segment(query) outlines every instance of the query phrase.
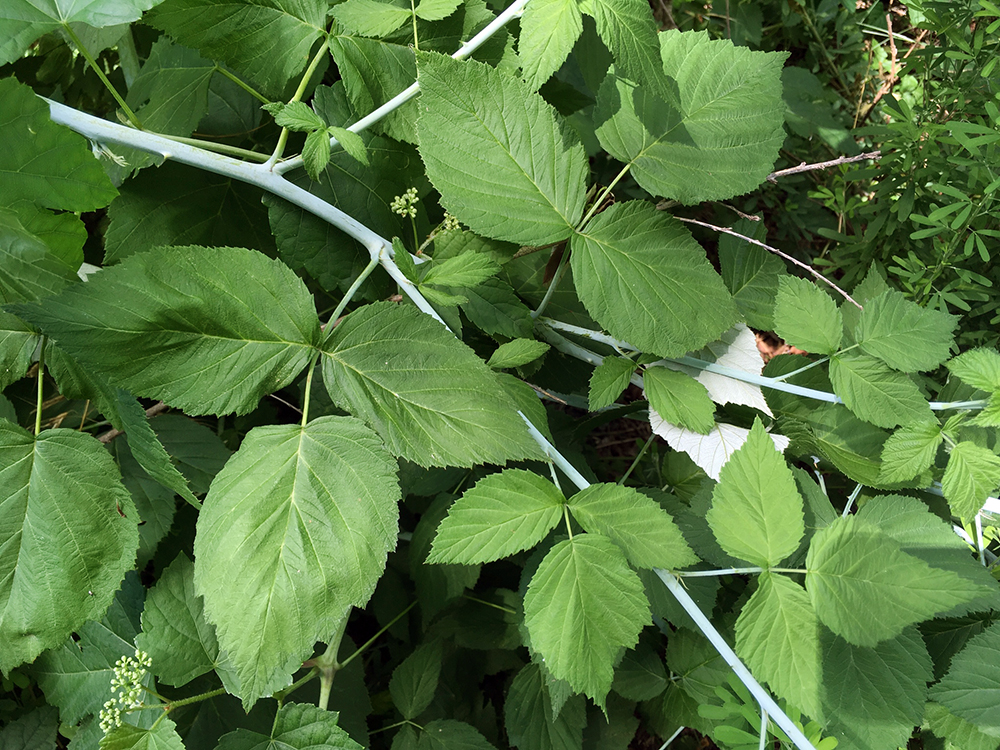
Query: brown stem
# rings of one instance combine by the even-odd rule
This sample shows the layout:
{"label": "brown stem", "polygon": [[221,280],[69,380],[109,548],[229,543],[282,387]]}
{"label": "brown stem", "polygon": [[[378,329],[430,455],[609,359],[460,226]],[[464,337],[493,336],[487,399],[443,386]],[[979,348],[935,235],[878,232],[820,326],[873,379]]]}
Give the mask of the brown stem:
{"label": "brown stem", "polygon": [[843,164],[852,163],[867,160],[875,160],[879,159],[881,155],[881,151],[873,151],[850,157],[842,156],[836,159],[817,163],[809,164],[804,162],[797,166],[776,171],[768,175],[766,179],[770,182],[776,183],[778,177],[810,171],[825,169]]}
{"label": "brown stem", "polygon": [[[151,418],[169,409],[168,405],[161,401],[149,408],[145,410],[147,418]],[[97,439],[104,444],[108,444],[119,435],[124,434],[122,430],[112,429],[100,435]]]}

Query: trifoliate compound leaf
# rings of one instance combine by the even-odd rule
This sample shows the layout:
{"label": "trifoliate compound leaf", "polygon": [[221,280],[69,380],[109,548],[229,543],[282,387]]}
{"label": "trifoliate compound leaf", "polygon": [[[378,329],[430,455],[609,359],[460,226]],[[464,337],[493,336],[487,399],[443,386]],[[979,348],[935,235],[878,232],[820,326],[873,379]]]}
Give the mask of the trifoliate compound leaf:
{"label": "trifoliate compound leaf", "polygon": [[786,54],[755,52],[725,40],[710,40],[707,32],[679,32],[672,30],[659,34],[660,53],[667,82],[669,101],[652,86],[637,85],[615,73],[608,74],[600,88],[597,107],[597,135],[603,147],[620,161],[631,165],[631,172],[638,183],[652,194],[691,204],[707,200],[724,200],[750,191],[762,182],[770,171],[784,138],[780,72]]}
{"label": "trifoliate compound leaf", "polygon": [[646,368],[643,375],[644,390],[651,408],[665,421],[702,434],[707,434],[715,425],[714,417],[715,405],[704,386],[689,375],[664,367],[653,367]]}
{"label": "trifoliate compound leaf", "polygon": [[812,717],[820,716],[821,675],[820,662],[819,623],[805,590],[787,577],[765,572],[759,579],[759,587],[744,606],[735,626],[737,653],[756,677],[765,680],[776,694]]}
{"label": "trifoliate compound leaf", "polygon": [[951,373],[975,388],[989,392],[1000,390],[1000,353],[993,349],[979,348],[967,351],[948,362],[947,366]]}
{"label": "trifoliate compound leaf", "polygon": [[6,0],[0,8],[0,64],[10,63],[20,58],[35,40],[70,23],[84,23],[91,27],[98,28],[130,23],[139,20],[143,12],[156,5],[159,0],[92,0],[86,3],[75,0]]}
{"label": "trifoliate compound leaf", "polygon": [[286,385],[301,372],[313,354],[321,332],[311,296],[302,281],[285,265],[247,249],[187,247],[137,254],[44,302],[17,308],[14,313],[39,326],[78,361],[110,377],[139,396],[160,399],[194,414],[246,413],[255,408],[260,398]]}
{"label": "trifoliate compound leaf", "polygon": [[709,263],[703,250],[682,224],[647,202],[633,201],[615,205],[594,217],[571,241],[571,264],[578,294],[590,314],[613,336],[628,341],[643,351],[669,357],[680,356],[713,340],[733,325],[736,318],[735,306],[721,279]]}
{"label": "trifoliate compound leaf", "polygon": [[486,364],[492,368],[499,370],[522,366],[536,360],[547,352],[550,348],[549,344],[531,339],[523,339],[519,338],[501,345],[490,357]]}
{"label": "trifoliate compound leaf", "polygon": [[948,358],[958,317],[939,311],[921,307],[896,290],[890,290],[865,303],[854,336],[863,351],[882,360],[895,369],[907,372],[932,370]]}
{"label": "trifoliate compound leaf", "polygon": [[496,378],[485,364],[441,325],[415,309],[388,302],[366,305],[342,319],[323,348],[323,379],[333,401],[373,426],[392,452],[424,466],[470,466],[476,463],[500,463],[538,455],[539,450],[507,397],[497,386]]}
{"label": "trifoliate compound leaf", "polygon": [[942,489],[955,515],[965,519],[971,519],[976,515],[992,492],[1000,485],[1000,456],[970,441],[961,441],[951,451],[942,481]]}
{"label": "trifoliate compound leaf", "polygon": [[518,56],[521,62],[523,77],[532,91],[536,90],[558,70],[566,59],[583,30],[582,17],[577,0],[533,0],[525,9],[522,19],[522,29],[518,44]]}
{"label": "trifoliate compound leaf", "polygon": [[544,673],[539,665],[530,663],[520,669],[510,686],[504,705],[504,724],[511,745],[522,750],[573,750],[582,747],[583,729],[587,722],[585,698],[578,694],[568,698],[556,717],[550,709],[551,701]]}
{"label": "trifoliate compound leaf", "polygon": [[872,525],[854,515],[840,519],[819,532],[813,538],[806,561],[806,587],[820,620],[832,631],[851,643],[860,646],[874,646],[883,640],[897,636],[909,625],[919,622],[986,593],[983,587],[968,582],[954,572],[932,567],[922,560],[902,551],[898,542]]}
{"label": "trifoliate compound leaf", "polygon": [[133,567],[138,540],[137,518],[133,503],[108,452],[91,435],[66,429],[50,429],[36,436],[9,422],[0,419],[0,579],[0,671],[6,673],[23,662],[30,662],[44,650],[58,646],[86,621],[99,619],[108,607],[127,569]]}
{"label": "trifoliate compound leaf", "polygon": [[843,330],[843,318],[833,299],[814,283],[797,277],[783,276],[779,280],[774,310],[775,332],[789,344],[811,353],[832,354],[839,349]]}
{"label": "trifoliate compound leaf", "polygon": [[879,477],[883,483],[906,482],[912,480],[930,467],[943,440],[941,426],[935,419],[899,428],[886,440],[882,452],[882,465]]}
{"label": "trifoliate compound leaf", "polygon": [[[784,264],[779,258],[763,248],[723,232],[719,237],[718,250],[721,276],[731,293],[742,316],[748,325],[761,330],[774,330],[773,312],[780,278],[786,273]],[[766,229],[763,222],[752,222],[742,219],[734,225],[733,229],[748,237],[762,241],[766,238]]]}
{"label": "trifoliate compound leaf", "polygon": [[440,641],[417,646],[395,669],[389,684],[389,690],[394,704],[405,719],[414,719],[430,705],[437,687],[442,663],[442,647]]}
{"label": "trifoliate compound leaf", "polygon": [[568,503],[572,516],[589,533],[606,535],[620,547],[632,565],[639,568],[653,568],[676,569],[685,567],[699,561],[671,517],[652,499],[632,488],[620,485],[600,483],[591,485],[570,498]]}
{"label": "trifoliate compound leaf", "polygon": [[604,358],[603,362],[595,368],[590,378],[588,404],[590,410],[595,411],[608,407],[616,401],[628,385],[632,375],[635,371],[637,365],[631,360],[626,358],[609,356]]}
{"label": "trifoliate compound leaf", "polygon": [[326,33],[326,3],[321,0],[165,0],[150,13],[146,14],[144,21],[168,34],[179,43],[201,51],[206,57],[222,60],[236,71],[248,77],[268,94],[279,96],[292,77],[301,73],[308,65],[312,45]]}
{"label": "trifoliate compound leaf", "polygon": [[[17,202],[25,201],[47,208],[75,211],[89,211],[106,206],[118,194],[83,137],[51,121],[48,106],[28,87],[13,78],[0,79],[0,98],[4,103],[0,116],[0,137],[5,145],[0,154],[0,172],[4,177],[0,184],[0,206],[9,206]],[[12,4],[5,2],[0,10],[0,58],[3,57],[3,30],[20,25],[13,18],[3,19],[4,13],[14,13]],[[24,5],[20,10],[30,14],[41,12],[26,0],[14,0],[14,5]],[[118,2],[104,2],[99,5],[122,7]]]}
{"label": "trifoliate compound leaf", "polygon": [[[696,464],[711,478],[719,481],[721,469],[729,459],[746,441],[750,431],[744,428],[724,423],[717,424],[706,436],[665,422],[654,414],[650,414],[650,423],[654,433],[664,438],[673,449],[687,453]],[[789,438],[783,435],[772,434],[768,435],[778,450],[783,452],[789,445]]]}
{"label": "trifoliate compound leaf", "polygon": [[969,722],[978,730],[993,737],[994,744],[1000,744],[1000,714],[997,707],[1000,703],[1000,632],[1000,624],[993,624],[983,632],[977,635],[953,658],[948,673],[930,690],[930,698],[943,706],[955,715]]}
{"label": "trifoliate compound leaf", "polygon": [[330,13],[338,23],[351,32],[365,37],[385,37],[411,19],[411,9],[376,0],[348,0],[331,8]]}
{"label": "trifoliate compound leaf", "polygon": [[363,750],[359,744],[350,738],[345,730],[338,725],[338,713],[307,704],[287,703],[279,709],[270,735],[264,735],[248,729],[239,729],[223,736],[218,742],[217,750],[269,750],[274,747],[286,750]]}
{"label": "trifoliate compound leaf", "polygon": [[730,555],[764,567],[774,566],[797,549],[804,532],[803,500],[796,487],[795,481],[782,456],[760,422],[756,420],[745,442],[720,470],[719,481],[713,492],[712,505],[706,517],[720,545]]}
{"label": "trifoliate compound leaf", "polygon": [[286,684],[319,639],[327,638],[349,607],[365,605],[383,571],[387,554],[396,544],[399,490],[395,479],[396,463],[387,455],[378,437],[358,421],[348,417],[322,417],[305,425],[279,425],[254,428],[212,484],[199,518],[195,546],[195,590],[203,596],[208,619],[216,625],[218,639],[240,676],[240,696],[247,707]]}
{"label": "trifoliate compound leaf", "polygon": [[427,176],[441,194],[441,204],[474,231],[485,236],[530,245],[541,245],[567,238],[582,216],[588,167],[582,144],[558,118],[553,108],[522,81],[502,71],[474,61],[459,62],[443,55],[419,55],[420,106],[421,114],[418,124],[420,151],[427,168]]}
{"label": "trifoliate compound leaf", "polygon": [[168,718],[163,718],[150,729],[142,729],[127,723],[121,725],[111,730],[100,742],[100,750],[184,750],[184,744],[177,732],[175,723]]}
{"label": "trifoliate compound leaf", "polygon": [[561,519],[565,500],[561,492],[548,480],[525,470],[509,469],[500,473],[490,475],[481,480],[452,505],[446,518],[440,523],[428,564],[459,563],[470,564],[494,561],[537,545]]}
{"label": "trifoliate compound leaf", "polygon": [[601,706],[613,680],[613,666],[620,648],[634,647],[642,627],[650,623],[649,605],[638,577],[629,567],[622,551],[608,538],[595,534],[579,534],[554,546],[545,557],[530,582],[524,601],[525,625],[530,635],[532,650],[542,656],[548,669],[554,677],[567,681],[575,691],[585,693]]}
{"label": "trifoliate compound leaf", "polygon": [[928,421],[933,418],[928,404],[913,381],[905,374],[892,370],[881,361],[869,355],[835,355],[830,362],[830,378],[834,391],[852,412],[860,418],[880,427],[888,428]]}

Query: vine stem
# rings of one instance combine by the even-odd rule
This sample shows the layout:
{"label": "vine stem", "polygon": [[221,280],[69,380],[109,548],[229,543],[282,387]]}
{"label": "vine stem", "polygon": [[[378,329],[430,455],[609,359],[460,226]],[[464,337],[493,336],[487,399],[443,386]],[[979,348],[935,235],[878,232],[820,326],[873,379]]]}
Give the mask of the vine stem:
{"label": "vine stem", "polygon": [[[300,101],[304,94],[310,80],[329,48],[329,37],[326,36],[317,52],[311,60],[299,83],[297,88],[288,103]],[[265,164],[269,169],[281,158],[287,142],[289,131],[287,127],[282,127],[276,146],[272,154]]]}
{"label": "vine stem", "polygon": [[138,118],[100,68],[94,58],[74,31],[69,23],[63,23],[62,28],[70,38],[87,61],[91,68],[98,76],[104,85],[123,109],[130,123],[136,128],[141,130],[142,127]]}
{"label": "vine stem", "polygon": [[44,370],[45,366],[44,355],[45,351],[46,337],[42,336],[40,340],[40,344],[38,362],[38,379],[36,401],[36,415],[34,429],[34,435],[39,435],[41,431],[41,425],[44,400]]}
{"label": "vine stem", "polygon": [[675,216],[676,219],[682,222],[701,226],[719,232],[725,233],[761,247],[781,257],[806,271],[832,288],[862,311],[864,307],[856,301],[845,291],[833,282],[808,265],[781,251],[758,240],[748,237],[728,228],[716,226],[708,223],[693,219]]}
{"label": "vine stem", "polygon": [[301,426],[304,430],[308,423],[308,416],[314,375],[319,355],[318,351],[311,359],[308,368],[303,398]]}
{"label": "vine stem", "polygon": [[320,682],[320,690],[317,704],[320,709],[327,709],[332,688],[333,680],[336,674],[343,666],[337,659],[341,643],[347,627],[349,617],[352,607],[348,605],[324,653],[314,661],[319,670]]}
{"label": "vine stem", "polygon": [[376,256],[371,258],[369,262],[352,284],[329,318],[325,328],[324,344],[330,338],[338,320],[346,307],[365,281],[379,264],[379,258]]}

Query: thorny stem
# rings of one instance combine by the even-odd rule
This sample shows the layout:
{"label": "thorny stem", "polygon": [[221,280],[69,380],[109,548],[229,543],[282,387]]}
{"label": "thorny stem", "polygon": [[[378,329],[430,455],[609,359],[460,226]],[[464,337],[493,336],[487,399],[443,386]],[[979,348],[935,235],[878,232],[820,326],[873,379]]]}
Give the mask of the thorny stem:
{"label": "thorny stem", "polygon": [[859,309],[864,310],[863,306],[856,301],[845,291],[833,282],[808,265],[777,249],[755,239],[748,237],[728,228],[720,227],[693,219],[677,216],[678,220],[685,223],[695,224],[712,230],[725,233],[734,236],[752,244],[757,245],[781,257],[808,272],[819,280],[827,284]]}
{"label": "thorny stem", "polygon": [[135,114],[122,97],[100,68],[96,61],[89,51],[84,45],[69,23],[63,23],[62,28],[70,38],[87,61],[91,68],[98,76],[104,85],[122,108],[128,118],[129,122],[137,129],[142,129],[140,122]]}

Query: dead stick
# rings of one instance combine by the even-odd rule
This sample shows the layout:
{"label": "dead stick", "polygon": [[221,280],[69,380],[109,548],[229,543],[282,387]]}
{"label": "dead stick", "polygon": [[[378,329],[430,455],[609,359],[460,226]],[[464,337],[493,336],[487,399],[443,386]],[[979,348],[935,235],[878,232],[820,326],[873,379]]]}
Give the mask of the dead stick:
{"label": "dead stick", "polygon": [[867,160],[875,160],[879,159],[881,155],[881,151],[873,151],[850,157],[843,156],[833,160],[810,164],[803,162],[798,166],[776,171],[768,175],[766,179],[772,183],[776,183],[778,177],[810,171],[825,169],[843,164],[852,163]]}

